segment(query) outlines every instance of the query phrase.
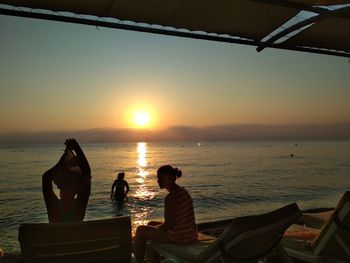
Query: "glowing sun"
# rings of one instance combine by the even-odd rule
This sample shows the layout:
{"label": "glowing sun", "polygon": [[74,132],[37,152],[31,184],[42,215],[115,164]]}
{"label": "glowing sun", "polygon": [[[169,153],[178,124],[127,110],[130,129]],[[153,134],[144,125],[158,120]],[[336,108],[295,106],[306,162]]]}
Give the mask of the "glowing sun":
{"label": "glowing sun", "polygon": [[141,127],[147,127],[149,125],[150,121],[150,114],[147,112],[143,111],[139,111],[134,114],[134,122],[136,126]]}

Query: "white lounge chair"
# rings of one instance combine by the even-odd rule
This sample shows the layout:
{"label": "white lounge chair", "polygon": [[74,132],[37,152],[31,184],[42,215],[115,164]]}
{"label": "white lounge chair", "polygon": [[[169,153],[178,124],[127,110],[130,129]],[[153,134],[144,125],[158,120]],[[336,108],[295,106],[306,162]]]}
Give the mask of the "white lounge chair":
{"label": "white lounge chair", "polygon": [[19,228],[19,241],[24,262],[76,262],[118,262],[127,263],[131,262],[131,226],[130,217],[126,216],[110,219],[105,219],[80,222],[76,222],[21,224]]}
{"label": "white lounge chair", "polygon": [[[301,239],[297,239],[290,237],[285,237],[282,242],[288,254],[293,257],[308,262],[350,262],[350,191],[346,191],[335,209],[330,215],[329,211],[321,216],[317,214],[315,218],[322,222],[328,214],[329,217],[312,241],[306,242]],[[303,231],[303,227],[294,225],[287,231]],[[309,228],[304,228],[308,231],[317,231],[317,229]]]}
{"label": "white lounge chair", "polygon": [[300,217],[301,213],[296,204],[292,204],[266,214],[245,217],[235,218],[226,230],[216,239],[205,238],[196,243],[186,244],[152,244],[152,249],[165,258],[164,262],[196,262],[200,263],[221,262],[256,262],[262,258],[276,256],[280,257],[281,262],[292,262],[279,243],[285,230]]}

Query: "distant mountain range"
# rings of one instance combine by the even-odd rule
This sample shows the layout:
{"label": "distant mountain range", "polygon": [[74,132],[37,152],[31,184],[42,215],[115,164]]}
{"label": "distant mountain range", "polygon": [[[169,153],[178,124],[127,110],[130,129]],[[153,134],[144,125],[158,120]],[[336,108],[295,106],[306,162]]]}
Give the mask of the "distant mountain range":
{"label": "distant mountain range", "polygon": [[72,131],[27,132],[19,133],[0,133],[0,143],[60,143],[66,138],[76,138],[81,142],[128,142],[151,141],[213,141],[236,140],[281,140],[285,139],[344,140],[350,139],[350,123],[339,123],[337,124],[303,125],[263,125],[257,124],[235,125],[221,125],[200,127],[186,126],[172,126],[162,130],[124,129],[114,129],[110,128],[102,129],[95,129]]}

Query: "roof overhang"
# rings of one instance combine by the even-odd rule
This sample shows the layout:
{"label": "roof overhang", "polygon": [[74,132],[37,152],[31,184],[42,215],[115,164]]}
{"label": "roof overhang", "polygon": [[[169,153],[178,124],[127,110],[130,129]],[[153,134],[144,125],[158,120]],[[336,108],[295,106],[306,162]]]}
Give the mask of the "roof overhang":
{"label": "roof overhang", "polygon": [[[83,24],[161,34],[242,44],[257,46],[258,52],[267,47],[333,55],[346,57],[350,57],[350,0],[336,0],[332,1],[322,0],[221,0],[214,1],[202,0],[99,0],[0,0],[0,14]],[[281,30],[281,28],[303,11],[312,12],[312,16],[308,17]],[[326,8],[330,5],[341,4],[338,8]]]}

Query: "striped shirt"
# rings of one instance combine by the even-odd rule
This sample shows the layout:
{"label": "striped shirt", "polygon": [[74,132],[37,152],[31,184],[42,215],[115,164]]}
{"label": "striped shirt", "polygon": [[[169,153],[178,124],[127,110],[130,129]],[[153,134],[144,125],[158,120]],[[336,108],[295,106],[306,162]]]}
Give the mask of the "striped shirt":
{"label": "striped shirt", "polygon": [[176,201],[176,208],[174,212],[173,210],[172,216],[173,220],[173,224],[172,228],[167,230],[170,238],[175,242],[184,243],[196,241],[198,236],[197,227],[195,221],[195,217],[192,199],[188,192],[182,187],[181,187],[171,192],[167,196],[174,195],[172,196]]}

